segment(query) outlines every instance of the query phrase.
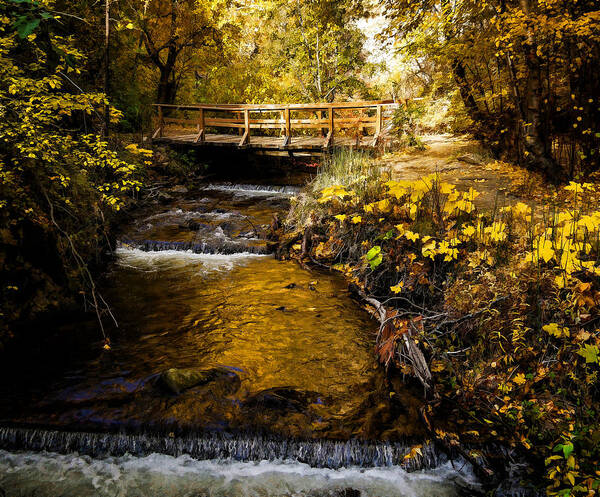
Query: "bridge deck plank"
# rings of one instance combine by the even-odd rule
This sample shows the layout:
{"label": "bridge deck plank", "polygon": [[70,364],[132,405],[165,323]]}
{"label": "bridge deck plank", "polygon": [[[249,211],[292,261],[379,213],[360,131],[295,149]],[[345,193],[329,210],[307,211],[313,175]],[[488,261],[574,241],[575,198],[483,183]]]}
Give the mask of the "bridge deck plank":
{"label": "bridge deck plank", "polygon": [[[302,150],[317,151],[322,149],[326,138],[318,136],[292,136],[291,142],[286,146],[284,146],[284,137],[260,136],[251,136],[248,143],[242,147],[259,150]],[[152,139],[157,143],[174,144],[196,146],[209,146],[239,148],[240,136],[231,134],[206,134],[203,142],[195,143],[196,134],[183,132],[179,133],[171,133]],[[362,136],[357,145],[356,137],[340,136],[335,136],[333,142],[333,146],[357,146],[363,148],[372,148],[373,136]]]}

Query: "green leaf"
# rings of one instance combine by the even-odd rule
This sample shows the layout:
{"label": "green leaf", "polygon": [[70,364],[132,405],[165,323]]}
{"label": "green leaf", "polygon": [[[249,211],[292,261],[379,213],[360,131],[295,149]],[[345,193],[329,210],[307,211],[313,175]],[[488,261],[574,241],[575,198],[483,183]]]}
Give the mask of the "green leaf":
{"label": "green leaf", "polygon": [[381,252],[381,247],[377,245],[378,246],[374,246],[367,252],[366,256],[367,260],[371,260],[377,257]]}
{"label": "green leaf", "polygon": [[369,260],[369,264],[372,270],[376,269],[381,263],[382,261],[382,255],[380,254],[374,258]]}
{"label": "green leaf", "polygon": [[376,268],[381,264],[382,260],[381,247],[376,245],[369,250],[365,256],[372,270]]}
{"label": "green leaf", "polygon": [[20,38],[23,39],[29,36],[37,28],[40,23],[41,19],[39,18],[28,18],[23,16],[19,18],[15,24],[16,29]]}
{"label": "green leaf", "polygon": [[587,361],[585,363],[599,363],[599,355],[600,351],[598,347],[599,346],[587,344],[581,348],[576,352]]}
{"label": "green leaf", "polygon": [[569,455],[572,453],[574,448],[572,443],[570,442],[569,442],[565,444],[562,444],[562,448],[563,454],[565,459],[568,459]]}

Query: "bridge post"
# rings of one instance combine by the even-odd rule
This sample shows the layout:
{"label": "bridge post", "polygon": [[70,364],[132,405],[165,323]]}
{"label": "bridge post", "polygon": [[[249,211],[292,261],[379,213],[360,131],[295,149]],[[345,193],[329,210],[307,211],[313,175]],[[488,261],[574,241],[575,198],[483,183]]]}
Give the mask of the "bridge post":
{"label": "bridge post", "polygon": [[249,109],[244,109],[244,133],[239,143],[240,148],[241,147],[249,143],[250,126]]}
{"label": "bridge post", "polygon": [[383,117],[382,109],[382,105],[377,105],[377,109],[375,134],[373,139],[372,146],[376,147],[380,137],[382,129]]}
{"label": "bridge post", "polygon": [[359,109],[358,112],[358,116],[356,122],[356,130],[355,143],[356,147],[359,147],[360,145],[362,129],[362,125],[361,120],[363,116],[363,109]]}
{"label": "bridge post", "polygon": [[[324,114],[323,110],[318,110],[316,113],[318,119],[321,121],[324,119]],[[324,137],[326,136],[326,128],[322,127],[320,130],[321,136]]]}
{"label": "bridge post", "polygon": [[161,105],[158,105],[157,109],[158,119],[157,127],[152,136],[151,139],[154,139],[158,137],[162,139],[163,133],[164,120],[163,115],[163,110]]}
{"label": "bridge post", "polygon": [[292,140],[292,122],[290,118],[290,108],[286,106],[283,110],[283,133],[284,135],[283,140],[283,144],[278,148],[284,148],[288,146]]}
{"label": "bridge post", "polygon": [[328,112],[329,126],[328,125],[329,130],[323,146],[323,148],[329,148],[333,144],[334,122],[334,110],[333,106],[329,106]]}
{"label": "bridge post", "polygon": [[288,105],[284,110],[285,126],[285,136],[283,145],[284,147],[290,144],[291,142],[291,128],[290,109]]}
{"label": "bridge post", "polygon": [[204,109],[200,107],[199,112],[199,122],[197,125],[197,134],[195,138],[195,143],[202,142],[204,141],[205,135],[205,130]]}

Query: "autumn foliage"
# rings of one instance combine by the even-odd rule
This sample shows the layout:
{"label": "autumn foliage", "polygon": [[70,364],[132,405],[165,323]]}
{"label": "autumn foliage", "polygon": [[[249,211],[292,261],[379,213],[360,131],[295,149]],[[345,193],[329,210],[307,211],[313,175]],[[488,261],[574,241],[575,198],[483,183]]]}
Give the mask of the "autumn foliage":
{"label": "autumn foliage", "polygon": [[[0,259],[2,266],[2,326],[0,340],[13,334],[15,324],[60,307],[77,295],[102,314],[103,303],[97,294],[89,266],[99,261],[108,247],[108,224],[114,215],[141,187],[135,159],[153,154],[133,146],[119,155],[93,131],[106,100],[102,93],[80,92],[71,82],[80,72],[84,56],[74,46],[71,39],[60,32],[58,23],[42,4],[37,3],[22,15],[22,22],[16,25],[11,17],[18,15],[8,6],[0,11]],[[118,119],[118,112],[113,112],[113,118]]]}
{"label": "autumn foliage", "polygon": [[549,494],[585,495],[600,484],[598,471],[600,430],[597,421],[600,398],[600,237],[599,184],[573,182],[546,198],[544,206],[519,202],[480,212],[477,206],[477,190],[461,190],[433,174],[412,182],[380,179],[357,195],[356,183],[334,184],[314,192],[320,210],[311,223],[299,223],[297,205],[287,223],[291,231],[301,224],[310,231],[312,244],[308,257],[345,274],[349,281],[388,306],[387,319],[379,331],[377,349],[381,362],[410,376],[416,373],[402,342],[407,333],[417,341],[428,361],[434,384],[428,413],[433,417],[450,411],[455,421],[453,429],[461,442],[502,441],[533,460],[535,467],[544,468]]}
{"label": "autumn foliage", "polygon": [[387,34],[395,37],[398,50],[409,60],[417,59],[421,69],[419,73],[427,82],[423,88],[424,94],[435,95],[442,88],[455,90],[472,122],[471,130],[490,144],[498,155],[542,171],[554,179],[599,169],[600,118],[598,65],[600,61],[600,12],[597,2],[592,0],[498,0],[441,2],[397,0],[386,0],[384,9],[390,24]]}

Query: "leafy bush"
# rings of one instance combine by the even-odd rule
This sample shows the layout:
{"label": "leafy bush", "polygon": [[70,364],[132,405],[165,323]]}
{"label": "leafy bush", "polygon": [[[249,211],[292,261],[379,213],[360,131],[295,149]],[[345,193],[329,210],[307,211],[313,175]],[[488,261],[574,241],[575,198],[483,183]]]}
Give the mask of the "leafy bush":
{"label": "leafy bush", "polygon": [[[2,263],[2,327],[0,337],[10,335],[12,323],[29,319],[44,311],[55,308],[79,293],[101,318],[106,306],[97,292],[89,265],[99,260],[106,245],[108,224],[113,214],[126,204],[140,187],[136,174],[137,166],[120,159],[99,136],[84,132],[106,103],[105,95],[98,93],[70,93],[64,83],[68,75],[76,75],[83,58],[67,38],[53,32],[53,17],[38,3],[21,2],[7,5],[0,12],[0,193],[0,259]],[[153,152],[131,146],[127,150],[129,157],[148,157]],[[18,19],[30,19],[13,25],[6,15],[7,10]],[[24,10],[15,13],[11,9]]]}

